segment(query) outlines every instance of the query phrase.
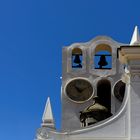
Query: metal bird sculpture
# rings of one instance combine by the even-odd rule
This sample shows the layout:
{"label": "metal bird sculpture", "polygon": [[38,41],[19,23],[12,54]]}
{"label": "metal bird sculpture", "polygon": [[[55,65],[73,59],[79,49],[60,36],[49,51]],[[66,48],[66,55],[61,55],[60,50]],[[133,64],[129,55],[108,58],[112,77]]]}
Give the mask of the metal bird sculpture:
{"label": "metal bird sculpture", "polygon": [[[86,108],[82,111],[80,111],[80,121],[83,125],[85,128],[85,126],[93,124],[103,120],[111,116],[112,115],[110,111],[104,106],[102,105],[98,97],[97,96],[93,98],[94,102],[93,104]],[[86,121],[88,118],[92,118],[92,122],[91,122],[87,124]]]}

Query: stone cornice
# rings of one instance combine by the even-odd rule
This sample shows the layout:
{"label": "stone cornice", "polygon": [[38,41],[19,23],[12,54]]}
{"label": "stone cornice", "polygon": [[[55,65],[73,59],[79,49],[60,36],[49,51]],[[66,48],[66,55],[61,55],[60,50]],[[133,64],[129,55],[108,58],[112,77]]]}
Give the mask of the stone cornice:
{"label": "stone cornice", "polygon": [[140,60],[140,46],[121,46],[119,50],[118,48],[118,53],[120,62],[123,64],[127,64],[130,62],[128,61],[135,60]]}

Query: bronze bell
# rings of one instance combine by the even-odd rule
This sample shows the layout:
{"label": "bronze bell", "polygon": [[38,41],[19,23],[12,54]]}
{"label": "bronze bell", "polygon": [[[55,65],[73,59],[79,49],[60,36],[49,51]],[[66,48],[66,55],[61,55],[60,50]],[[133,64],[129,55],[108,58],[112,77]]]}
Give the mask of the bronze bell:
{"label": "bronze bell", "polygon": [[76,54],[74,59],[74,63],[78,64],[82,63],[81,62],[79,54]]}
{"label": "bronze bell", "polygon": [[98,63],[98,64],[100,67],[98,68],[102,68],[102,66],[105,66],[109,64],[107,63],[105,55],[101,55],[100,60]]}

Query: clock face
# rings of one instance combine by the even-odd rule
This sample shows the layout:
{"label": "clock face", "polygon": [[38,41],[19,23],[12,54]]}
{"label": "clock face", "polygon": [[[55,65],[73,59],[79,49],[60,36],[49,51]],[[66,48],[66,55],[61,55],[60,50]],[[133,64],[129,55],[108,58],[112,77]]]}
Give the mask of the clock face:
{"label": "clock face", "polygon": [[73,80],[67,84],[66,89],[66,93],[69,98],[73,101],[79,103],[85,102],[86,101],[90,99],[93,95],[93,88],[91,84],[87,80],[81,79],[77,79]]}

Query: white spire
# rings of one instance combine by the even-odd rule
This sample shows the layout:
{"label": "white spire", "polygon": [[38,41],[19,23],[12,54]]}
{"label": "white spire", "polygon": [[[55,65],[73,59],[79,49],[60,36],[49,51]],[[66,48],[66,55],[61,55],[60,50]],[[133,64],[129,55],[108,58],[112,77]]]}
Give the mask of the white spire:
{"label": "white spire", "polygon": [[131,45],[140,45],[140,36],[138,26],[135,26],[135,27],[132,38],[130,44]]}
{"label": "white spire", "polygon": [[52,111],[50,100],[50,98],[48,97],[45,108],[42,119],[42,126],[53,127],[54,129],[54,121]]}

